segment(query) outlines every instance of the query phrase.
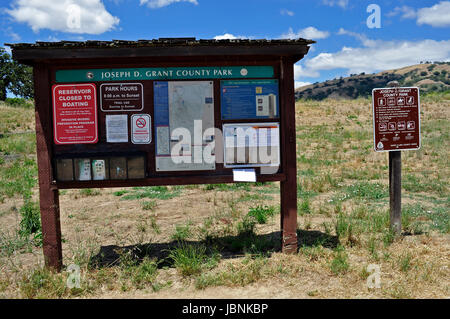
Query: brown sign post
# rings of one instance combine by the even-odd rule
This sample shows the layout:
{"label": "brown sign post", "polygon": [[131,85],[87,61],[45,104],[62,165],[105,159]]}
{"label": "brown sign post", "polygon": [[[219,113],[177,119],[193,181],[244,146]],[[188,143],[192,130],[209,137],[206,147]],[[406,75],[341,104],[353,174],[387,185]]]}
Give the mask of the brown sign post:
{"label": "brown sign post", "polygon": [[[288,253],[297,251],[297,191],[294,74],[294,64],[306,54],[314,41],[302,39],[289,40],[198,40],[194,38],[165,38],[156,40],[116,41],[59,42],[11,45],[14,60],[34,67],[37,155],[44,256],[46,265],[60,271],[62,266],[61,232],[58,190],[63,189],[228,183],[245,180],[262,182],[279,180],[281,195],[281,229],[282,251]],[[195,141],[180,141],[175,132],[180,126],[191,133]],[[234,134],[244,127],[248,127],[247,138],[241,139]],[[270,153],[269,161],[260,156],[248,157],[252,154]],[[243,156],[234,156],[231,152],[243,150]],[[209,148],[212,157],[201,158]]]}
{"label": "brown sign post", "polygon": [[418,87],[398,87],[398,82],[389,82],[390,88],[386,88],[374,89],[372,93],[373,107],[374,147],[376,152],[389,152],[389,178],[390,200],[390,229],[397,235],[401,234],[402,229],[401,220],[401,150],[416,150],[420,148],[420,96]]}

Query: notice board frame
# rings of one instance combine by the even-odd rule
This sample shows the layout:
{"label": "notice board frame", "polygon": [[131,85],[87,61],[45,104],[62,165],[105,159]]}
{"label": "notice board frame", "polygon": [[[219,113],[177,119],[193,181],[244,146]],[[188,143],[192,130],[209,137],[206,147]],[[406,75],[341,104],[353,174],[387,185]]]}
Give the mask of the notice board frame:
{"label": "notice board frame", "polygon": [[[224,163],[216,163],[216,171],[210,171],[157,172],[152,169],[153,160],[147,160],[147,168],[150,176],[141,180],[72,181],[54,181],[59,189],[125,187],[175,185],[229,183],[233,183],[232,168],[224,168]],[[273,79],[278,79],[279,85],[279,105],[282,105],[281,65],[279,61],[275,61],[268,59],[262,59],[258,61],[253,60],[229,61],[223,61],[215,59],[209,62],[192,61],[188,62],[162,61],[155,62],[151,59],[144,59],[137,63],[118,61],[98,62],[72,66],[67,64],[61,65],[55,63],[49,68],[51,84],[68,82],[56,82],[56,70],[96,69],[117,68],[131,69],[145,66],[149,68],[156,67],[184,67],[239,66],[245,65],[254,66],[273,66],[274,74]],[[205,78],[197,81],[212,81],[214,86],[214,124],[216,128],[222,129],[222,124],[249,122],[263,123],[280,121],[280,133],[283,131],[281,120],[283,112],[280,107],[279,118],[255,119],[238,119],[222,120],[220,109],[220,85],[222,78],[211,79]],[[144,90],[144,104],[153,106],[153,82],[164,80],[151,80],[137,81],[133,79],[128,81],[117,80],[121,83],[145,83]],[[78,146],[75,151],[89,154],[91,149],[101,153],[116,152],[125,146],[114,142],[113,146],[107,145],[98,150],[96,145],[88,145]],[[278,173],[269,175],[259,174],[260,168],[256,166],[257,182],[283,181],[286,177],[283,171],[282,154]],[[154,122],[155,117],[153,112],[148,112],[152,120],[152,141],[148,157],[154,159],[156,138],[154,134]],[[115,114],[132,114],[128,111],[118,112],[103,112],[99,110],[98,115],[100,127],[104,127],[104,119],[106,115]],[[63,147],[53,147],[56,156],[72,152],[73,146]],[[135,145],[135,151],[144,151],[149,148],[144,145]],[[106,83],[117,83],[114,81],[102,82],[90,81],[99,87]],[[169,79],[166,81],[195,81],[197,80]],[[99,136],[99,144],[105,137],[101,130]],[[280,153],[284,154],[281,148],[283,143],[280,142]],[[139,113],[147,113],[145,108]],[[262,78],[253,78],[259,80]]]}
{"label": "notice board frame", "polygon": [[[61,228],[59,206],[59,189],[148,186],[198,184],[233,183],[232,168],[227,175],[222,171],[218,174],[191,172],[186,172],[181,179],[179,174],[165,174],[157,177],[151,176],[141,180],[74,181],[70,182],[55,181],[54,159],[60,155],[80,152],[78,147],[65,145],[56,147],[53,143],[52,102],[51,86],[55,83],[55,71],[59,69],[78,69],[110,67],[167,66],[228,66],[245,65],[256,66],[271,65],[274,69],[274,76],[279,82],[280,162],[280,172],[270,175],[257,174],[257,182],[280,181],[280,203],[281,245],[283,253],[297,252],[297,185],[294,74],[294,64],[308,52],[308,44],[315,43],[309,40],[299,39],[294,41],[276,42],[263,42],[261,46],[253,47],[245,43],[238,45],[226,41],[222,48],[202,46],[200,40],[198,48],[177,47],[175,51],[162,48],[128,48],[104,49],[100,48],[54,49],[16,45],[12,45],[14,59],[33,66],[33,76],[35,95],[36,136],[40,205],[42,225],[44,258],[47,266],[60,271],[62,266]],[[237,123],[245,120],[217,120],[221,113],[216,107],[220,94],[220,79],[214,79],[215,113],[215,128],[225,123]],[[84,150],[87,156],[94,155],[98,152],[111,152],[113,147],[96,150],[94,145],[86,145]],[[252,122],[274,122],[274,118],[257,120],[248,119]],[[144,95],[154,96],[150,88]],[[100,118],[99,126],[103,125]],[[150,114],[153,120],[155,114]],[[136,152],[142,150],[136,147]]]}

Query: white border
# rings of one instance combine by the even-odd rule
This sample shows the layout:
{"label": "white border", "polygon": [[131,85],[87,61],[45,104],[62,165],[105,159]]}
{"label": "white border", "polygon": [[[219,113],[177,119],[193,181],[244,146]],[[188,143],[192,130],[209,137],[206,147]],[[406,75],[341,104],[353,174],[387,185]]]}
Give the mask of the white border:
{"label": "white border", "polygon": [[[53,130],[54,140],[55,144],[59,145],[64,144],[94,144],[98,142],[98,122],[97,101],[96,88],[95,84],[91,83],[83,83],[81,84],[58,84],[54,85],[52,89],[53,111]],[[86,141],[64,142],[59,141],[57,137],[56,122],[56,109],[55,92],[56,88],[61,87],[65,87],[70,86],[68,87],[87,86],[92,86],[94,90],[94,103],[95,111],[94,109],[95,120],[94,118],[95,124],[95,136],[94,140],[90,141]]]}
{"label": "white border", "polygon": [[278,163],[264,164],[253,163],[251,164],[234,164],[230,165],[226,163],[226,147],[225,136],[223,133],[223,155],[224,157],[223,162],[224,168],[240,168],[263,167],[276,167],[280,166],[280,155],[281,141],[280,122],[255,122],[250,123],[227,123],[222,125],[222,132],[225,132],[225,127],[235,126],[277,126],[278,130],[279,141],[278,152]]}
{"label": "white border", "polygon": [[[131,124],[131,140],[132,144],[137,144],[135,145],[144,144],[151,144],[152,140],[152,129],[151,116],[152,115],[143,113],[141,114],[132,114],[130,118]],[[134,118],[136,118],[137,117],[148,117],[148,125],[149,137],[149,141],[147,142],[135,142],[134,139],[134,131],[135,125]]]}
{"label": "white border", "polygon": [[[389,88],[374,88],[372,91],[372,106],[373,128],[373,147],[375,152],[380,152],[380,153],[384,152],[399,151],[418,150],[420,149],[422,144],[421,141],[421,123],[420,102],[420,88],[418,87],[391,87]],[[375,108],[374,91],[377,90],[391,90],[394,89],[417,89],[418,95],[418,128],[419,140],[419,144],[417,148],[413,148],[403,149],[402,148],[389,150],[377,150],[375,136],[376,138],[375,125]]]}
{"label": "white border", "polygon": [[[142,111],[144,108],[144,92],[142,83],[102,83],[100,86],[100,108],[102,112],[135,112]],[[121,84],[139,85],[141,86],[141,90],[142,106],[140,109],[133,109],[125,110],[127,109],[113,110],[105,110],[103,109],[102,100],[103,100],[102,95],[102,91],[101,89],[103,85],[123,85]]]}

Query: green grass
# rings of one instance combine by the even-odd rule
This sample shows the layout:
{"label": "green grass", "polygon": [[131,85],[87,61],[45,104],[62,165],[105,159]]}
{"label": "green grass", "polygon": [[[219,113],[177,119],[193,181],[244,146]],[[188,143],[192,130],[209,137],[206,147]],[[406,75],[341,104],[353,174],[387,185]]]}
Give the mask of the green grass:
{"label": "green grass", "polygon": [[80,189],[79,192],[81,196],[86,197],[92,196],[96,196],[101,194],[100,190],[96,189],[86,188],[84,189]]}
{"label": "green grass", "polygon": [[230,184],[209,184],[204,187],[205,190],[209,190],[228,191],[239,191],[243,190],[246,191],[250,191],[251,187],[255,185],[254,183],[232,183]]}
{"label": "green grass", "polygon": [[35,134],[30,132],[25,133],[21,133],[0,135],[0,153],[3,153],[3,155],[20,155],[33,154],[35,151]]}
{"label": "green grass", "polygon": [[255,232],[255,228],[258,222],[255,217],[246,215],[236,222],[234,228],[235,228],[234,232],[232,236],[228,236],[221,240],[219,238],[219,242],[223,243],[229,249],[234,252],[238,252],[254,254],[258,254],[265,253],[274,248],[275,244],[270,238],[266,238],[261,236],[257,236]]}
{"label": "green grass", "polygon": [[238,236],[253,236],[254,234],[254,230],[257,222],[255,218],[253,216],[247,215],[242,218],[242,220],[238,222],[236,227],[237,229]]}
{"label": "green grass", "polygon": [[188,239],[192,234],[191,223],[187,223],[186,225],[175,225],[175,232],[171,235],[171,239],[177,241],[184,241]]}
{"label": "green grass", "polygon": [[119,190],[121,191],[117,191],[113,192],[113,195],[116,196],[120,197],[121,196],[129,192],[128,190]]}
{"label": "green grass", "polygon": [[351,198],[358,198],[368,200],[377,200],[385,198],[389,196],[389,191],[388,186],[378,183],[358,182],[352,185],[351,185],[346,188],[346,195],[347,195],[346,199]]}
{"label": "green grass", "polygon": [[21,237],[26,238],[33,234],[33,239],[36,245],[38,246],[42,245],[42,231],[40,213],[39,204],[29,200],[26,200],[25,203],[20,210],[21,220],[19,226],[20,227],[18,232]]}
{"label": "green grass", "polygon": [[66,283],[61,275],[56,275],[46,268],[38,268],[28,273],[24,274],[21,279],[19,283],[19,288],[22,296],[28,299],[35,298],[60,298],[67,294],[67,290]]}
{"label": "green grass", "polygon": [[254,194],[246,192],[245,193],[241,193],[238,199],[239,202],[256,202],[266,200],[271,200],[273,199],[272,196],[259,194]]}
{"label": "green grass", "polygon": [[342,246],[338,246],[335,250],[334,258],[332,260],[330,264],[330,268],[333,274],[337,275],[341,275],[347,273],[350,267],[348,260],[348,256],[345,250]]}
{"label": "green grass", "polygon": [[265,206],[259,205],[255,207],[252,207],[249,209],[248,216],[254,217],[259,224],[266,224],[269,217],[275,216],[276,210],[274,206]]}
{"label": "green grass", "polygon": [[6,98],[5,103],[9,106],[17,108],[32,108],[34,105],[33,101],[22,98],[17,98]]}
{"label": "green grass", "polygon": [[131,254],[125,252],[121,257],[121,262],[120,266],[122,271],[121,273],[122,287],[126,287],[129,281],[132,287],[138,289],[143,289],[149,286],[155,291],[160,290],[160,285],[157,281],[158,269],[158,263],[156,260],[150,259],[146,257],[139,261],[132,258]]}
{"label": "green grass", "polygon": [[149,198],[152,199],[168,200],[180,195],[181,191],[179,187],[174,187],[170,188],[166,186],[152,186],[150,187],[135,187],[131,190],[126,192],[120,193],[115,193],[116,196],[121,196],[121,200],[132,200]]}
{"label": "green grass", "polygon": [[15,253],[27,253],[31,252],[34,245],[33,241],[30,238],[20,235],[18,230],[11,232],[0,232],[0,256],[6,257],[10,257]]}
{"label": "green grass", "polygon": [[182,275],[186,277],[200,274],[204,270],[211,269],[217,266],[217,264],[220,259],[220,254],[212,254],[212,256],[208,256],[206,246],[200,245],[189,244],[185,242],[181,242],[177,247],[170,250],[168,258],[172,261],[174,266]]}
{"label": "green grass", "polygon": [[37,166],[34,160],[22,157],[15,160],[11,163],[10,162],[0,165],[0,202],[4,202],[5,198],[10,198],[17,195],[28,197],[31,195],[32,189],[37,183],[36,176],[37,178]]}
{"label": "green grass", "polygon": [[376,237],[370,237],[369,241],[368,242],[368,250],[372,259],[375,261],[377,261],[379,260],[378,249],[378,241]]}
{"label": "green grass", "polygon": [[303,199],[298,200],[297,211],[299,215],[310,214],[312,213],[312,207],[311,209],[310,199],[307,197]]}
{"label": "green grass", "polygon": [[433,229],[438,231],[442,233],[450,233],[450,211],[447,206],[445,207],[438,206],[432,207],[427,207],[420,203],[414,204],[408,204],[403,206],[402,211],[402,225],[404,229],[413,233],[418,232],[423,232],[428,229]]}
{"label": "green grass", "polygon": [[264,277],[268,271],[267,268],[268,259],[260,256],[253,257],[248,256],[242,260],[241,264],[236,265],[228,264],[226,270],[215,272],[203,273],[196,278],[195,285],[196,289],[204,289],[213,286],[227,286],[231,287],[236,286],[241,286],[243,287],[258,281]]}
{"label": "green grass", "polygon": [[448,195],[448,185],[444,181],[437,179],[433,179],[428,176],[424,176],[420,178],[415,175],[407,174],[402,177],[402,187],[407,191],[417,193],[421,192],[432,193],[436,193],[442,196]]}
{"label": "green grass", "polygon": [[143,210],[148,210],[153,211],[157,206],[157,205],[156,201],[152,200],[153,201],[145,201],[141,202],[141,206]]}
{"label": "green grass", "polygon": [[315,262],[313,261],[318,261],[319,259],[325,255],[325,250],[321,244],[313,244],[315,245],[307,246],[303,246],[299,248],[299,255],[301,255],[308,259],[308,261]]}
{"label": "green grass", "polygon": [[399,269],[403,272],[408,272],[412,267],[412,262],[411,264],[412,258],[412,257],[409,253],[405,253],[400,256],[398,261]]}

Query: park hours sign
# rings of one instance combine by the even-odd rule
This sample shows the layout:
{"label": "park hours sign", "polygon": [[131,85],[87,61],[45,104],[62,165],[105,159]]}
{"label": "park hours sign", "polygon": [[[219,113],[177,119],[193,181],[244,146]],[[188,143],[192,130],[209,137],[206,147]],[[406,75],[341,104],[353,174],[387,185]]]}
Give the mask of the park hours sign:
{"label": "park hours sign", "polygon": [[410,150],[416,150],[420,148],[421,141],[420,136],[420,103],[419,88],[415,87],[409,87],[403,88],[399,87],[397,88],[377,88],[372,91],[373,107],[374,143],[374,148],[376,152]]}

